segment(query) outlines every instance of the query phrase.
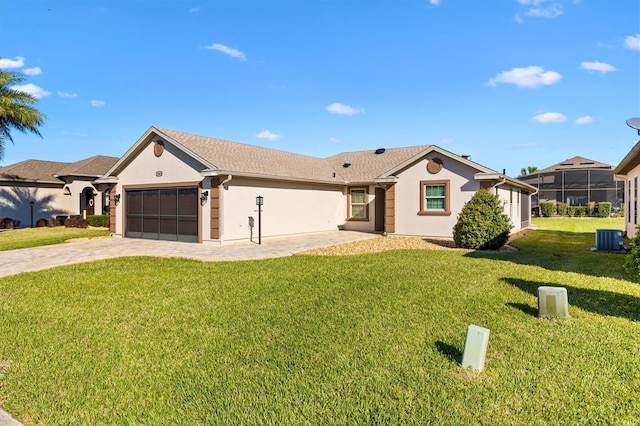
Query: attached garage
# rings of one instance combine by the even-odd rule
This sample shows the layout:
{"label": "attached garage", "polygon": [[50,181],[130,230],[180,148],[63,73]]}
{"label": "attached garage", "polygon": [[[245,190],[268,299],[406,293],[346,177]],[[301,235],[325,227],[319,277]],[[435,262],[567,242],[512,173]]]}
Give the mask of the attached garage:
{"label": "attached garage", "polygon": [[198,187],[193,185],[188,187],[125,189],[125,237],[191,242],[198,242],[199,207],[198,202]]}

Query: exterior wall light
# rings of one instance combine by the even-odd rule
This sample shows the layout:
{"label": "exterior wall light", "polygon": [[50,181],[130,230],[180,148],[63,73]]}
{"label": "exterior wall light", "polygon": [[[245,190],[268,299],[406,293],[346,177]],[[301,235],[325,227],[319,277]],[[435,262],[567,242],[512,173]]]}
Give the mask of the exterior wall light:
{"label": "exterior wall light", "polygon": [[209,191],[203,191],[200,198],[201,204],[203,205],[205,204],[207,200],[209,195]]}

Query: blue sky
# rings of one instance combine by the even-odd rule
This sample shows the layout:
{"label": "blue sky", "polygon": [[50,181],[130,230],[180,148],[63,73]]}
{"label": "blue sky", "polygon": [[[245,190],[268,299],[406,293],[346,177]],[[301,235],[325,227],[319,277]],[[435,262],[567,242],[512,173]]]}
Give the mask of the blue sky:
{"label": "blue sky", "polygon": [[525,166],[546,167],[577,155],[617,165],[640,137],[624,121],[640,115],[640,2],[633,0],[227,0],[126,0],[1,0],[0,5],[0,68],[27,73],[25,90],[39,97],[38,107],[47,117],[41,137],[13,132],[15,144],[7,143],[2,166],[31,158],[58,161],[76,161],[95,155],[122,156],[151,125],[320,157],[347,151],[434,144],[457,154],[469,154],[475,162],[516,177]]}

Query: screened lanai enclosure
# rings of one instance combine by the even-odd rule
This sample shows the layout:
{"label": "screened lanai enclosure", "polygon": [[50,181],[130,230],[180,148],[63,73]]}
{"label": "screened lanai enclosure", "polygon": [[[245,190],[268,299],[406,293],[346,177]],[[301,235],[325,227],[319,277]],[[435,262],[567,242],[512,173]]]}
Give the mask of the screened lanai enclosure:
{"label": "screened lanai enclosure", "polygon": [[517,178],[537,188],[538,192],[532,196],[532,207],[537,207],[542,201],[563,202],[570,206],[587,206],[589,202],[611,202],[613,212],[618,212],[623,203],[624,193],[624,179],[616,177],[613,171],[613,166],[580,157],[574,157],[563,162],[528,175]]}

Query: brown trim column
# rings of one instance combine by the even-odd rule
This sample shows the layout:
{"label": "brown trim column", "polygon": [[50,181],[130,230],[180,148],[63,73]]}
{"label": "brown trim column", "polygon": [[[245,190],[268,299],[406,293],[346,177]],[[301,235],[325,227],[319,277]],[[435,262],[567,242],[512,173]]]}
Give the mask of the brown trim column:
{"label": "brown trim column", "polygon": [[386,188],[385,195],[385,233],[395,233],[395,183]]}
{"label": "brown trim column", "polygon": [[220,183],[221,182],[219,178],[211,178],[210,203],[210,238],[214,240],[220,240]]}
{"label": "brown trim column", "polygon": [[116,233],[116,214],[117,208],[115,200],[116,190],[116,186],[113,186],[109,193],[109,227],[111,233]]}

